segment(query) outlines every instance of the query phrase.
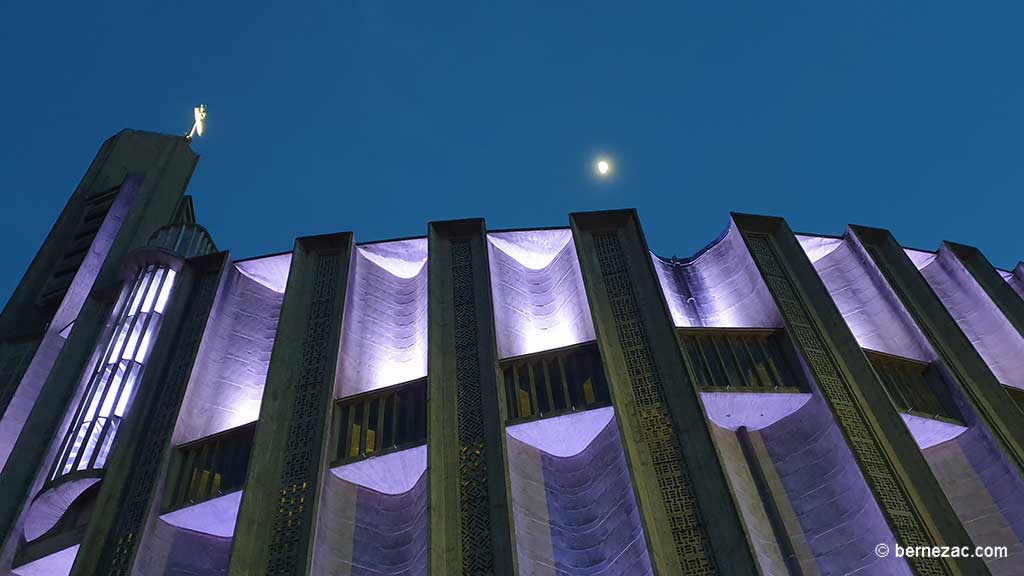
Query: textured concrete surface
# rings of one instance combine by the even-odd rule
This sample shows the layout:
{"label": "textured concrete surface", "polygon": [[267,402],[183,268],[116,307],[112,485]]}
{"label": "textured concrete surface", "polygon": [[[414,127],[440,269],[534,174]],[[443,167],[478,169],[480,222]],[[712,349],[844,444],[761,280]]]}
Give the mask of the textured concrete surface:
{"label": "textured concrete surface", "polygon": [[865,574],[912,574],[905,561],[892,555],[886,558],[878,558],[873,548],[881,542],[892,544],[895,539],[881,512],[824,400],[817,394],[799,412],[759,432],[799,524],[802,532],[822,574],[850,574],[860,570]]}
{"label": "textured concrete surface", "polygon": [[147,536],[140,547],[133,571],[133,576],[221,576],[227,573],[228,564],[232,541],[230,537],[218,537],[176,527],[156,519],[147,529]]}
{"label": "textured concrete surface", "polygon": [[734,431],[743,426],[754,431],[770,426],[799,410],[811,397],[811,393],[747,392],[701,392],[700,394],[708,419],[724,429]]}
{"label": "textured concrete surface", "polygon": [[385,494],[394,495],[403,494],[414,488],[426,471],[427,461],[427,449],[424,444],[413,448],[361,460],[331,469],[331,473],[342,480]]}
{"label": "textured concrete surface", "polygon": [[981,546],[1008,546],[1009,558],[985,560],[989,568],[995,575],[1024,574],[1024,497],[1024,481],[969,404],[962,391],[954,389],[954,399],[969,429],[953,441],[931,447],[923,452],[929,465],[974,544]]}
{"label": "textured concrete surface", "polygon": [[1018,332],[995,303],[950,250],[944,245],[931,263],[919,269],[927,282],[997,378],[1003,384],[1024,389],[1024,335]]}
{"label": "textured concrete surface", "polygon": [[255,421],[258,416],[282,303],[283,295],[231,267],[208,324],[193,373],[186,392],[173,437],[173,444],[178,445]]}
{"label": "textured concrete surface", "polygon": [[411,490],[401,494],[384,494],[349,482],[329,473],[324,481],[313,560],[312,574],[328,576],[419,575],[427,573],[427,475],[423,473]]}
{"label": "textured concrete surface", "polygon": [[734,497],[741,511],[748,534],[764,576],[784,576],[789,574],[779,544],[768,517],[766,510],[735,432],[713,425],[712,434],[728,474]]}
{"label": "textured concrete surface", "polygon": [[488,234],[489,264],[498,352],[500,359],[568,346],[595,339],[594,330],[571,231],[567,229],[494,233]]}
{"label": "textured concrete surface", "polygon": [[350,285],[346,303],[338,376],[335,387],[335,396],[340,398],[424,377],[427,372],[427,239],[421,238],[357,246],[353,257]]}
{"label": "textured concrete surface", "polygon": [[913,325],[909,315],[888,288],[876,269],[851,245],[849,240],[844,240],[831,251],[814,262],[815,268],[861,347],[928,362],[935,360],[935,354]]}
{"label": "textured concrete surface", "polygon": [[744,246],[742,238],[735,227],[730,227],[724,236],[697,256],[676,266],[652,254],[653,262],[675,326],[736,327],[782,327],[782,318],[755,264]]}
{"label": "textured concrete surface", "polygon": [[613,418],[584,450],[571,457],[554,456],[510,437],[508,441],[510,472],[520,574],[590,575],[595,574],[652,574],[651,567],[638,511],[616,425]]}

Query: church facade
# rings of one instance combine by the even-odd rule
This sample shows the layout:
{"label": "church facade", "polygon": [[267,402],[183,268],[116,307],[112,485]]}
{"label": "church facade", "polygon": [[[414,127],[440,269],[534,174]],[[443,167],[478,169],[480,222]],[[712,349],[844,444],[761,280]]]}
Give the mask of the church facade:
{"label": "church facade", "polygon": [[[182,137],[126,130],[104,143],[0,317],[0,574],[49,575],[676,574],[1021,574],[1024,563],[1024,265],[998,270],[976,248],[947,241],[933,252],[903,248],[887,230],[850,225],[840,237],[793,232],[782,218],[733,213],[721,235],[691,259],[663,258],[650,252],[635,210],[573,213],[560,228],[489,230],[481,218],[426,223],[424,236],[366,243],[347,232],[298,238],[289,252],[237,259],[197,222],[187,186],[199,159]],[[955,556],[906,552],[935,547],[962,550]]]}

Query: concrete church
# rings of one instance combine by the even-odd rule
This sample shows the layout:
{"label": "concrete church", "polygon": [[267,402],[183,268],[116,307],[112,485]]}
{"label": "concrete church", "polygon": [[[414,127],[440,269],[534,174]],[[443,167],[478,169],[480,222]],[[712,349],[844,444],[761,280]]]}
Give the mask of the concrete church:
{"label": "concrete church", "polygon": [[[781,218],[733,214],[721,236],[690,259],[666,259],[650,253],[635,211],[575,213],[562,228],[490,231],[480,219],[424,223],[424,236],[363,244],[349,232],[298,238],[289,252],[236,260],[198,222],[186,187],[199,159],[182,137],[126,130],[105,142],[0,316],[0,574],[37,575],[609,575],[1024,574],[1024,268],[997,270],[973,247],[946,242],[935,251],[906,250],[885,230],[850,225],[840,237],[794,233]],[[1004,546],[999,558],[904,557],[877,552],[879,546]]]}

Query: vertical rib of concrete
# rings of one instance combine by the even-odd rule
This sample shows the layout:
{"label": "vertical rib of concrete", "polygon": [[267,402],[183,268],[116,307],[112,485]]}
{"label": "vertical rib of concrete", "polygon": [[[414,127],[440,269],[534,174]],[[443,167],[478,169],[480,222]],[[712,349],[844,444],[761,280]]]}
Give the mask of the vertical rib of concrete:
{"label": "vertical rib of concrete", "polygon": [[887,230],[850,225],[850,233],[881,273],[896,296],[909,313],[931,345],[945,367],[965,394],[980,418],[988,427],[999,445],[1014,464],[1019,474],[1024,475],[1024,416],[1007,399],[1007,393],[903,250]]}
{"label": "vertical rib of concrete", "polygon": [[158,339],[149,360],[149,370],[145,373],[112,460],[105,473],[96,509],[103,512],[94,516],[84,536],[72,571],[73,575],[105,574],[111,576],[129,576],[147,518],[152,508],[159,503],[157,487],[161,485],[173,430],[200,344],[227,261],[227,253],[221,253],[192,259],[179,273],[180,283],[168,314],[175,327]]}
{"label": "vertical rib of concrete", "polygon": [[[1020,356],[1024,340],[1024,301],[1015,293],[1013,288],[999,273],[979,250],[973,247],[945,241],[938,252],[940,258],[946,253],[952,254],[956,260],[984,292],[1001,313],[1006,322],[1018,333],[1004,338],[1016,340],[1004,350],[1007,358],[984,359],[991,366],[994,360],[1001,360],[1014,363],[1006,369],[1013,372],[1001,379],[1002,383],[1024,388],[1024,364],[1017,364],[1024,361]],[[979,341],[989,334],[983,332],[975,335]],[[989,326],[989,332],[996,332],[999,326]],[[999,342],[991,342],[993,348],[999,347]],[[999,371],[993,366],[993,372],[999,375]],[[979,352],[985,357],[983,351],[979,348]]]}
{"label": "vertical rib of concrete", "polygon": [[429,274],[428,453],[430,535],[430,574],[489,574],[510,575],[516,572],[504,428],[505,407],[498,389],[497,357],[484,220],[475,219],[430,223],[428,269]]}
{"label": "vertical rib of concrete", "polygon": [[[777,304],[799,353],[829,408],[895,537],[901,546],[970,546],[971,542],[916,445],[878,380],[845,322],[793,233],[783,219],[733,214],[733,223],[741,232],[749,250]],[[913,558],[908,561],[918,574],[987,573],[984,563],[976,559]]]}
{"label": "vertical rib of concrete", "polygon": [[[9,545],[28,495],[42,485],[41,467],[57,450],[59,430],[67,414],[67,405],[79,390],[82,374],[91,358],[96,339],[108,321],[110,307],[121,285],[123,260],[133,249],[144,246],[153,232],[170,221],[199,159],[182,137],[124,130],[105,143],[0,317],[0,352],[19,351],[32,357],[13,373],[0,375],[0,396],[6,395],[2,388],[8,386],[8,403],[0,421],[0,530],[0,541],[6,542],[0,565],[14,547]],[[85,198],[119,189],[113,201],[74,275],[56,312],[40,306],[36,299],[71,249],[83,214]],[[67,339],[60,333],[71,324]]]}
{"label": "vertical rib of concrete", "polygon": [[761,572],[711,435],[697,392],[688,377],[671,321],[635,210],[571,214],[570,220],[600,348],[640,509],[653,567],[656,574],[756,574]]}
{"label": "vertical rib of concrete", "polygon": [[339,352],[343,311],[353,244],[350,232],[331,235],[301,238],[296,241],[269,368],[231,555],[229,574],[236,576],[255,574],[282,575],[305,575],[311,573],[313,546],[329,433],[329,421]]}

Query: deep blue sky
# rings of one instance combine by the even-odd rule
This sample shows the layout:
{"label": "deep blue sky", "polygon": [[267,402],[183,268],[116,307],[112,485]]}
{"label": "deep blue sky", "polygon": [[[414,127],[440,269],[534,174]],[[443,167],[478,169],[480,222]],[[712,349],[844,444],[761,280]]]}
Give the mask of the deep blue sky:
{"label": "deep blue sky", "polygon": [[[202,156],[191,186],[200,220],[237,257],[289,250],[295,236],[352,229],[358,241],[424,234],[427,220],[484,216],[491,228],[564,225],[570,211],[637,206],[652,248],[663,255],[691,255],[725,228],[729,210],[782,215],[794,229],[837,234],[849,222],[890,228],[903,244],[932,249],[944,238],[976,245],[998,266],[1009,267],[1024,257],[1022,242],[1024,99],[1024,2],[668,2],[638,6],[633,2],[334,2],[276,7],[207,2],[7,2],[1,8],[0,61],[6,140],[0,160],[5,217],[0,232],[0,303],[8,297],[103,140],[123,127],[182,133],[190,127],[192,105],[209,104],[209,135],[194,145]],[[596,181],[590,163],[599,151],[614,157],[618,171],[614,181]]]}

